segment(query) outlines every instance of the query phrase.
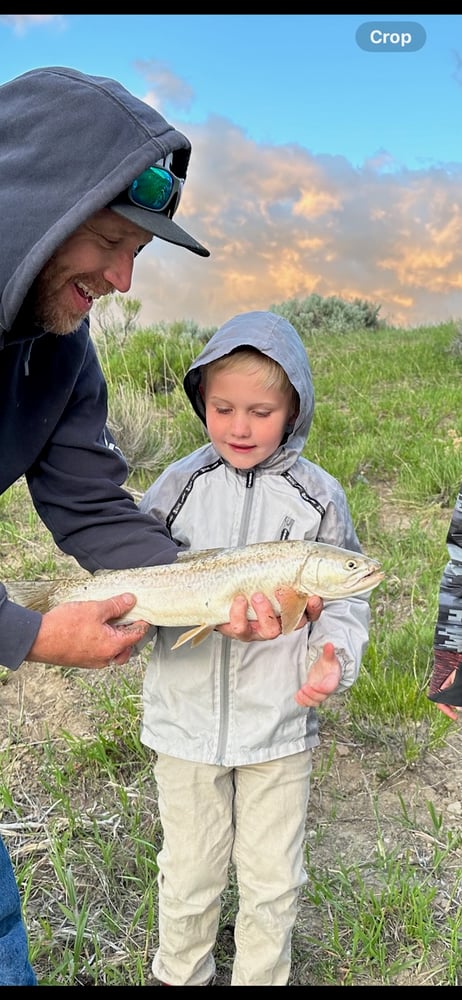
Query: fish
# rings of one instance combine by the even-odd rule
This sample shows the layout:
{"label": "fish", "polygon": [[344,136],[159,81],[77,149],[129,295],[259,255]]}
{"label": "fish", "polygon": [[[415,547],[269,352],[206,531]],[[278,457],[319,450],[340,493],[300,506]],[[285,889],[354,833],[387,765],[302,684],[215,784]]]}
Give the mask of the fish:
{"label": "fish", "polygon": [[[371,591],[386,577],[378,561],[359,552],[312,540],[286,540],[251,543],[243,546],[183,551],[172,564],[120,570],[99,570],[89,576],[5,583],[9,598],[18,604],[43,613],[62,603],[107,599],[123,592],[132,592],[136,597],[136,605],[117,620],[117,625],[140,620],[156,626],[188,627],[175,643],[173,649],[189,641],[194,645],[201,643],[216,626],[228,622],[231,604],[237,595],[246,595],[248,602],[254,593],[263,593],[270,601],[275,614],[281,618],[282,635],[288,634],[297,627],[305,610],[307,598],[316,594],[326,601],[351,597]],[[257,617],[249,602],[247,618],[254,621]]]}

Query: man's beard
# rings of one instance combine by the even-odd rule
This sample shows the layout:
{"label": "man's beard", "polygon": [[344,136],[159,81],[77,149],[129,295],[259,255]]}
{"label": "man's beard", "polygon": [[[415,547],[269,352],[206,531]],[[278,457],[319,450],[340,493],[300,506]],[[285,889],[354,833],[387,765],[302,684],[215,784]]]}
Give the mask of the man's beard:
{"label": "man's beard", "polygon": [[[45,332],[60,335],[66,335],[77,331],[86,317],[90,312],[92,303],[90,303],[86,312],[68,309],[56,297],[57,279],[57,271],[55,262],[52,257],[39,274],[31,288],[18,315],[16,322],[31,323]],[[95,297],[112,293],[115,289],[106,282],[101,283],[104,287],[99,288],[96,281],[91,281],[86,275],[80,275],[75,278],[91,288]]]}
{"label": "man's beard", "polygon": [[65,310],[62,306],[57,304],[52,294],[47,294],[47,287],[41,287],[40,278],[33,290],[33,295],[31,301],[31,312],[34,325],[41,328],[46,333],[51,333],[59,335],[66,335],[75,332],[80,326],[85,316],[80,313],[77,319],[75,313],[71,314],[69,310]]}

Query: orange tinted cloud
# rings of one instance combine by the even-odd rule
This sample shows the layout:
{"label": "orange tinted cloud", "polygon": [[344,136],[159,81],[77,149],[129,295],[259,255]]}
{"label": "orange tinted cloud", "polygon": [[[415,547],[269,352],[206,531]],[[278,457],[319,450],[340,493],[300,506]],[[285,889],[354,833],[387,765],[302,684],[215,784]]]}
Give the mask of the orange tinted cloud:
{"label": "orange tinted cloud", "polygon": [[292,297],[304,298],[315,292],[323,296],[358,297],[381,306],[379,316],[394,325],[413,326],[442,322],[462,315],[462,166],[413,171],[395,166],[384,151],[356,169],[343,156],[313,155],[302,146],[259,144],[229,120],[214,115],[201,125],[183,127],[194,145],[190,169],[177,221],[209,247],[212,257],[203,260],[183,249],[155,241],[138,257],[131,294],[142,301],[142,323],[191,319],[203,326],[216,326],[238,311],[271,306]]}

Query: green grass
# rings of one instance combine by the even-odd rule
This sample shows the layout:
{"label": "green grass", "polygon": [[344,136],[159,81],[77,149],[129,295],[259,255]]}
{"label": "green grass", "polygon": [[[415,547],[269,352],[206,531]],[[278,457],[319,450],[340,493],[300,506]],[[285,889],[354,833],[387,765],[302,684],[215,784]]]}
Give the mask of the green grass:
{"label": "green grass", "polygon": [[[321,712],[321,747],[315,752],[312,796],[307,818],[307,884],[302,891],[295,934],[291,985],[460,985],[462,973],[462,842],[454,793],[454,814],[442,802],[453,804],[440,776],[459,762],[447,750],[458,729],[426,699],[440,576],[446,560],[445,538],[461,475],[462,423],[460,404],[462,360],[449,349],[458,332],[452,324],[437,327],[313,337],[306,341],[316,389],[316,411],[304,454],[326,468],[344,484],[363,549],[383,562],[387,579],[373,592],[370,642],[357,683],[345,695],[331,697]],[[10,698],[0,774],[0,827],[14,860],[30,935],[31,955],[42,985],[151,985],[150,965],[157,937],[156,858],[161,841],[152,756],[139,742],[143,655],[126,667],[95,674],[24,665],[29,679],[41,669],[45,694],[62,686],[76,709],[70,723],[58,726],[46,704],[40,729],[30,737],[33,718],[19,696]],[[159,401],[144,392],[142,399],[125,379],[123,390],[110,381],[110,398],[123,400],[116,413],[119,435],[130,444],[131,486],[136,496],[164,465],[202,442],[205,436],[178,387]],[[22,480],[0,499],[0,543],[5,577],[51,576],[71,563],[55,549],[31,506]],[[217,942],[217,985],[229,985],[233,949],[231,930],[238,893],[231,871]],[[20,678],[0,669],[0,697],[21,688]]]}

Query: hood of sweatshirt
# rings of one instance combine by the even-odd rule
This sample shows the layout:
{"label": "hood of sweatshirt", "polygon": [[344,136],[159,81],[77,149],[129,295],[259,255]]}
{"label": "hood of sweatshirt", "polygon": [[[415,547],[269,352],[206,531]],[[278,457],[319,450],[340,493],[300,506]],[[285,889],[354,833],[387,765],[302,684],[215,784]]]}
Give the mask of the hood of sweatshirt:
{"label": "hood of sweatshirt", "polygon": [[[236,315],[216,331],[187,371],[184,380],[185,391],[196,413],[205,426],[205,408],[199,389],[201,378],[201,367],[246,345],[258,350],[278,363],[283,369],[299,396],[300,412],[293,428],[284,441],[285,460],[291,462],[302,452],[312,421],[314,410],[314,390],[311,371],[305,347],[296,330],[288,320],[270,311],[254,311]],[[275,456],[268,460],[274,466]]]}
{"label": "hood of sweatshirt", "polygon": [[[0,214],[3,236],[0,249],[0,333],[10,330],[31,285],[44,265],[63,242],[94,213],[109,205],[125,191],[134,179],[148,167],[160,162],[166,164],[179,178],[186,178],[191,151],[190,141],[172,126],[155,110],[112,79],[87,75],[68,67],[46,67],[29,71],[0,87]],[[164,214],[138,208],[125,206],[121,212],[162,239],[182,245],[204,257],[210,252]]]}

